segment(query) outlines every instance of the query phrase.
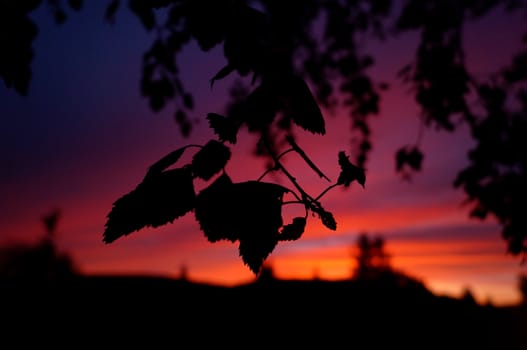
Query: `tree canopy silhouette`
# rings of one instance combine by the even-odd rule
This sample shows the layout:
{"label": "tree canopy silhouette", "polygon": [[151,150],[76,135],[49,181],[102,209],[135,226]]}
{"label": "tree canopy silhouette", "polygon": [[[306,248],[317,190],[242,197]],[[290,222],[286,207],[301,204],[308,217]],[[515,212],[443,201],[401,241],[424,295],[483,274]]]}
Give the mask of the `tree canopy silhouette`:
{"label": "tree canopy silhouette", "polygon": [[389,260],[389,255],[386,251],[385,246],[385,241],[381,236],[377,235],[373,237],[369,237],[366,233],[361,233],[357,239],[356,245],[358,249],[358,253],[356,257],[357,265],[353,275],[354,278],[359,280],[364,279],[370,279],[378,277],[387,271],[391,272],[391,268]]}
{"label": "tree canopy silhouette", "polygon": [[361,232],[358,236],[356,240],[352,258],[354,259],[356,263],[351,276],[353,280],[364,285],[376,286],[385,289],[397,289],[404,288],[408,290],[412,289],[415,291],[425,291],[426,287],[421,281],[401,271],[394,268],[391,263],[391,257],[386,248],[387,245],[385,239],[379,234],[372,234],[365,232]]}
{"label": "tree canopy silhouette", "polygon": [[[379,102],[387,85],[372,78],[369,70],[375,63],[375,58],[360,45],[363,40],[389,40],[410,31],[419,33],[417,49],[412,60],[397,72],[399,79],[409,88],[420,109],[417,121],[422,127],[453,131],[464,125],[469,126],[475,145],[468,153],[469,165],[458,173],[452,185],[465,191],[470,216],[483,220],[491,217],[500,223],[508,252],[515,256],[527,254],[527,222],[523,216],[526,207],[527,131],[527,34],[523,36],[523,49],[510,58],[509,63],[486,76],[474,75],[465,60],[463,35],[464,25],[496,11],[515,13],[527,10],[527,2],[523,0],[375,0],[334,1],[219,0],[109,0],[104,17],[109,23],[117,23],[116,13],[125,2],[147,31],[155,33],[155,39],[142,58],[141,92],[153,110],[158,112],[175,104],[174,116],[184,138],[191,135],[194,126],[189,116],[196,103],[181,77],[177,59],[187,43],[195,40],[202,51],[207,52],[218,45],[222,47],[226,62],[210,80],[210,85],[230,75],[251,78],[251,84],[234,84],[226,114],[210,111],[205,118],[217,137],[204,145],[190,145],[174,151],[152,165],[142,182],[133,190],[116,201],[108,217],[103,239],[108,243],[147,226],[156,227],[171,222],[192,210],[209,241],[226,240],[239,243],[241,259],[256,273],[279,241],[299,239],[304,231],[310,211],[329,229],[335,231],[337,224],[333,216],[319,201],[327,191],[337,186],[349,187],[353,180],[365,186],[365,168],[372,145],[370,119],[379,112]],[[84,1],[29,0],[0,2],[0,43],[4,49],[0,59],[0,74],[6,85],[22,95],[28,95],[31,76],[32,42],[39,31],[28,15],[39,6],[48,6],[58,24],[68,19],[70,9],[81,10]],[[320,107],[330,111],[343,107],[349,115],[352,143],[335,157],[341,172],[338,180],[318,195],[309,195],[284,165],[282,157],[291,152],[297,153],[322,179],[328,179],[294,140],[299,131],[325,135],[325,119]],[[289,178],[292,188],[262,181],[266,171],[259,180],[233,183],[225,169],[242,127],[259,136],[255,153],[272,161],[268,171],[279,171]],[[421,170],[424,158],[419,139],[395,151],[395,170],[408,179]],[[281,214],[281,207],[292,202],[304,205],[305,214],[284,225]],[[190,163],[169,170],[189,149],[196,150]],[[197,194],[194,185],[196,179],[211,181],[210,185]],[[284,200],[288,194],[296,198],[292,201]]]}

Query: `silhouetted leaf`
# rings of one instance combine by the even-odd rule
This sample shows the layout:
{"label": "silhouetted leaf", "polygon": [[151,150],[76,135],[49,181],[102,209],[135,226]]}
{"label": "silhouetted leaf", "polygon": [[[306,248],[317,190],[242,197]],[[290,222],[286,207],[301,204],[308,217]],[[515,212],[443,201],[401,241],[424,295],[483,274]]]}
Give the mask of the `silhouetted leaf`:
{"label": "silhouetted leaf", "polygon": [[244,262],[254,274],[258,274],[260,271],[265,260],[274,249],[277,244],[279,239],[278,232],[272,231],[254,230],[251,234],[240,239],[239,246],[239,254]]}
{"label": "silhouetted leaf", "polygon": [[325,135],[325,121],[320,109],[309,88],[304,79],[295,75],[292,75],[287,78],[285,87],[288,93],[287,104],[287,108],[295,124],[312,133]]}
{"label": "silhouetted leaf", "polygon": [[252,235],[251,230],[262,230],[266,232],[272,231],[277,232],[282,225],[281,208],[283,194],[290,190],[278,184],[255,181],[248,181],[234,184],[232,195],[228,200],[233,199],[234,201],[230,207],[237,209],[234,213],[236,216],[236,224],[240,230],[240,237],[247,235]]}
{"label": "silhouetted leaf", "polygon": [[252,181],[233,184],[227,174],[222,174],[213,183],[198,194],[195,214],[200,226],[208,240],[212,242],[224,239],[234,242],[239,241],[239,251],[243,261],[254,273],[258,272],[264,260],[272,251],[279,239],[279,229],[282,225],[281,209],[283,194],[288,191],[285,187],[271,183]]}
{"label": "silhouetted leaf", "polygon": [[182,136],[187,137],[189,136],[192,129],[192,125],[187,115],[184,110],[180,109],[177,109],[175,113],[174,118],[179,127]]}
{"label": "silhouetted leaf", "polygon": [[[510,83],[520,83],[523,81],[527,80],[527,50],[522,50],[524,51],[517,53],[513,59],[512,65],[504,70],[503,73],[504,78]],[[524,44],[527,43],[527,35],[523,35],[523,40]]]}
{"label": "silhouetted leaf", "polygon": [[214,182],[199,193],[196,201],[195,216],[208,241],[213,242],[225,239],[234,242],[239,238],[239,234],[236,228],[234,228],[232,222],[237,214],[233,205],[233,198],[230,197],[233,191],[233,184],[228,175],[224,173],[217,178]]}
{"label": "silhouetted leaf", "polygon": [[337,224],[332,213],[327,211],[323,209],[316,211],[319,216],[322,222],[325,226],[331,230],[336,230],[337,226]]}
{"label": "silhouetted leaf", "polygon": [[53,12],[54,19],[56,23],[60,25],[61,24],[65,23],[67,18],[66,12],[61,8],[55,8]]}
{"label": "silhouetted leaf", "polygon": [[0,78],[2,78],[7,88],[13,88],[20,96],[27,96],[29,91],[29,84],[32,76],[31,65],[34,55],[32,47],[32,43],[38,34],[38,29],[34,22],[26,15],[31,11],[38,7],[39,1],[5,1],[0,3],[0,45],[1,49],[0,62]]}
{"label": "silhouetted leaf", "polygon": [[488,210],[481,205],[479,205],[474,208],[471,211],[469,215],[472,217],[477,218],[483,220],[487,217],[488,213]]}
{"label": "silhouetted leaf", "polygon": [[229,148],[216,140],[210,140],[202,149],[195,154],[192,160],[192,168],[194,175],[208,181],[209,179],[214,175],[223,169],[230,158],[231,153]]}
{"label": "silhouetted leaf", "polygon": [[404,148],[400,148],[396,153],[396,171],[398,172],[402,171],[404,166],[407,162],[406,157],[407,159],[407,152],[405,148],[403,147]]}
{"label": "silhouetted leaf", "polygon": [[325,134],[325,124],[323,116],[312,94],[304,80],[293,74],[270,79],[266,79],[248,95],[245,103],[244,112],[249,130],[254,131],[263,130],[273,122],[278,112],[283,111],[286,117],[305,130],[318,134]]}
{"label": "silhouetted leaf", "polygon": [[364,169],[358,167],[353,164],[349,161],[349,157],[342,151],[338,152],[338,162],[341,168],[341,171],[337,182],[339,185],[343,185],[347,188],[355,179],[364,189],[366,178]]}
{"label": "silhouetted leaf", "polygon": [[502,233],[503,237],[508,242],[507,248],[508,252],[514,255],[527,254],[527,245],[525,242],[527,235],[525,229],[525,225],[513,223],[504,226]]}
{"label": "silhouetted leaf", "polygon": [[218,135],[220,141],[227,141],[231,143],[231,144],[235,144],[237,140],[237,135],[240,124],[231,118],[227,117],[214,113],[208,113],[207,118],[209,122],[209,126],[213,129],[214,133]]}
{"label": "silhouetted leaf", "polygon": [[194,107],[194,101],[192,95],[188,93],[185,93],[183,96],[183,103],[185,107],[189,109],[193,109]]}
{"label": "silhouetted leaf", "polygon": [[232,15],[229,19],[228,27],[225,33],[224,47],[224,54],[228,61],[228,64],[234,67],[241,76],[245,76],[252,71],[259,71],[266,63],[266,59],[269,47],[271,33],[266,15],[260,11],[242,2],[231,3],[230,11]]}
{"label": "silhouetted leaf", "polygon": [[274,120],[281,107],[280,96],[278,86],[272,81],[263,81],[260,85],[255,88],[246,98],[243,112],[245,116],[245,121],[250,132],[251,131],[261,131],[266,129]]}
{"label": "silhouetted leaf", "polygon": [[129,6],[132,11],[138,16],[144,26],[148,30],[152,30],[155,25],[155,16],[153,10],[149,1],[139,0],[129,0]]}
{"label": "silhouetted leaf", "polygon": [[188,23],[188,28],[193,36],[196,40],[201,50],[205,51],[209,50],[218,44],[224,39],[226,28],[229,24],[229,20],[231,5],[228,0],[194,0],[185,2],[186,19]]}
{"label": "silhouetted leaf", "polygon": [[178,168],[146,177],[134,190],[115,201],[108,216],[103,237],[104,243],[110,243],[123,236],[148,226],[157,227],[169,223],[194,209],[196,196],[194,190],[192,175],[188,168]]}
{"label": "silhouetted leaf", "polygon": [[410,167],[415,170],[417,171],[421,170],[421,168],[423,156],[422,152],[416,147],[413,147],[408,154],[407,161]]}
{"label": "silhouetted leaf", "polygon": [[210,81],[211,89],[213,86],[215,81],[222,79],[229,75],[230,73],[234,71],[234,67],[228,64],[225,66],[216,73],[213,78],[212,77]]}
{"label": "silhouetted leaf", "polygon": [[500,87],[494,86],[487,84],[483,84],[478,87],[478,92],[480,96],[483,100],[485,104],[487,109],[493,111],[501,109],[507,97],[506,91]]}
{"label": "silhouetted leaf", "polygon": [[308,205],[310,210],[314,213],[318,215],[324,225],[325,226],[331,230],[336,230],[337,224],[332,213],[327,211],[317,202],[310,202]]}
{"label": "silhouetted leaf", "polygon": [[410,179],[413,172],[421,170],[423,155],[421,151],[415,146],[411,147],[406,146],[399,149],[396,153],[396,171],[402,174],[406,179]]}
{"label": "silhouetted leaf", "polygon": [[169,167],[177,162],[184,152],[188,146],[185,146],[171,152],[165,156],[155,163],[150,166],[146,176],[154,175],[160,173]]}
{"label": "silhouetted leaf", "polygon": [[257,275],[264,261],[274,248],[279,240],[279,230],[283,223],[281,212],[283,195],[288,189],[277,184],[253,181],[249,181],[236,184],[236,191],[234,195],[237,205],[237,215],[235,219],[239,230],[239,237],[240,241],[239,252],[245,264]]}
{"label": "silhouetted leaf", "polygon": [[81,9],[83,5],[83,0],[68,0],[68,2],[71,8],[78,11],[81,10]]}
{"label": "silhouetted leaf", "polygon": [[154,9],[158,9],[166,7],[175,2],[173,1],[175,0],[150,0],[151,4],[151,5]]}
{"label": "silhouetted leaf", "polygon": [[299,239],[302,235],[305,229],[306,223],[306,217],[294,217],[291,224],[285,225],[282,229],[279,237],[281,241],[293,241]]}
{"label": "silhouetted leaf", "polygon": [[108,5],[106,9],[104,17],[106,21],[112,24],[116,23],[115,22],[115,15],[118,9],[120,4],[120,0],[112,0]]}

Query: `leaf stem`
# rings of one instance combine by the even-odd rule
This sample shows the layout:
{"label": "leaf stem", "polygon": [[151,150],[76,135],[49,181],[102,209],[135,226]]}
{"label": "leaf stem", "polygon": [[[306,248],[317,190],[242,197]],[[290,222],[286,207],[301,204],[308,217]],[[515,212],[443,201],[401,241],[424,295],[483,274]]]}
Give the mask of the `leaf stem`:
{"label": "leaf stem", "polygon": [[334,184],[329,186],[316,197],[315,200],[317,201],[329,191],[333,188],[338,186],[341,184],[336,183]]}
{"label": "leaf stem", "polygon": [[319,176],[319,177],[324,178],[328,181],[332,181],[312,162],[306,154],[298,145],[294,140],[292,136],[288,135],[287,137],[286,135],[286,141],[290,144],[294,151],[296,151],[304,160]]}
{"label": "leaf stem", "polygon": [[[295,178],[284,166],[280,161],[279,156],[275,155],[271,148],[266,140],[265,134],[260,139],[260,140],[267,150],[269,154],[272,158],[275,164],[275,168],[281,170],[294,186],[300,193],[303,198],[312,201],[316,202],[316,200],[305,191],[298,183]],[[303,199],[304,204],[308,204]]]}
{"label": "leaf stem", "polygon": [[[261,181],[266,175],[273,171],[275,171],[279,169],[276,165],[276,160],[275,162],[275,166],[271,167],[273,168],[268,168],[257,180],[257,181]],[[277,156],[276,155],[276,159],[280,159],[281,158],[286,154],[295,150],[291,148],[286,150]],[[274,158],[273,159],[274,161]]]}

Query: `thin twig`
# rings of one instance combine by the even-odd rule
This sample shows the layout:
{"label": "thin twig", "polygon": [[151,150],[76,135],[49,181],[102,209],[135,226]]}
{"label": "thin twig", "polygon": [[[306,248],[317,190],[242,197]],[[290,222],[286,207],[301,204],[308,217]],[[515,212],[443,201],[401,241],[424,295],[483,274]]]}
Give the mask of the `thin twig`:
{"label": "thin twig", "polygon": [[327,181],[331,181],[309,158],[305,153],[296,143],[292,137],[288,135],[287,137],[286,135],[286,140],[292,147],[305,161],[321,178],[325,178]]}
{"label": "thin twig", "polygon": [[335,187],[339,186],[339,184],[337,183],[334,184],[329,186],[316,197],[315,200],[317,201],[330,190]]}
{"label": "thin twig", "polygon": [[[261,181],[267,174],[273,171],[279,170],[278,169],[276,165],[271,168],[268,168],[257,180],[257,181]],[[288,149],[277,156],[277,159],[279,159],[285,155],[286,154],[293,151],[293,149]]]}
{"label": "thin twig", "polygon": [[298,184],[295,177],[290,174],[280,161],[280,159],[274,153],[265,138],[264,134],[261,139],[260,139],[263,144],[272,158],[275,164],[275,166],[283,172],[285,176],[287,176],[291,182],[295,187],[301,194],[303,199],[304,198],[308,199],[311,201],[316,201],[309,194],[304,191],[302,187]]}

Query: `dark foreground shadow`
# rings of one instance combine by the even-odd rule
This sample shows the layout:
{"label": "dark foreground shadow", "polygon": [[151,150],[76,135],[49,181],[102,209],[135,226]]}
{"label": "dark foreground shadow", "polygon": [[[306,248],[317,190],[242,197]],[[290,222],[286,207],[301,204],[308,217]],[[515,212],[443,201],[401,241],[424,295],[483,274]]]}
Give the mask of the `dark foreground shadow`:
{"label": "dark foreground shadow", "polygon": [[4,340],[15,341],[20,348],[38,339],[39,345],[127,345],[147,340],[152,347],[157,344],[174,348],[232,347],[239,348],[313,347],[327,349],[349,348],[354,349],[526,349],[527,311],[526,306],[495,307],[490,305],[482,306],[466,300],[435,296],[423,288],[392,288],[385,285],[352,281],[288,281],[272,279],[229,288],[190,282],[183,279],[178,280],[150,277],[103,277],[91,276],[53,282],[18,280],[3,280],[0,285],[3,297],[1,303]]}

